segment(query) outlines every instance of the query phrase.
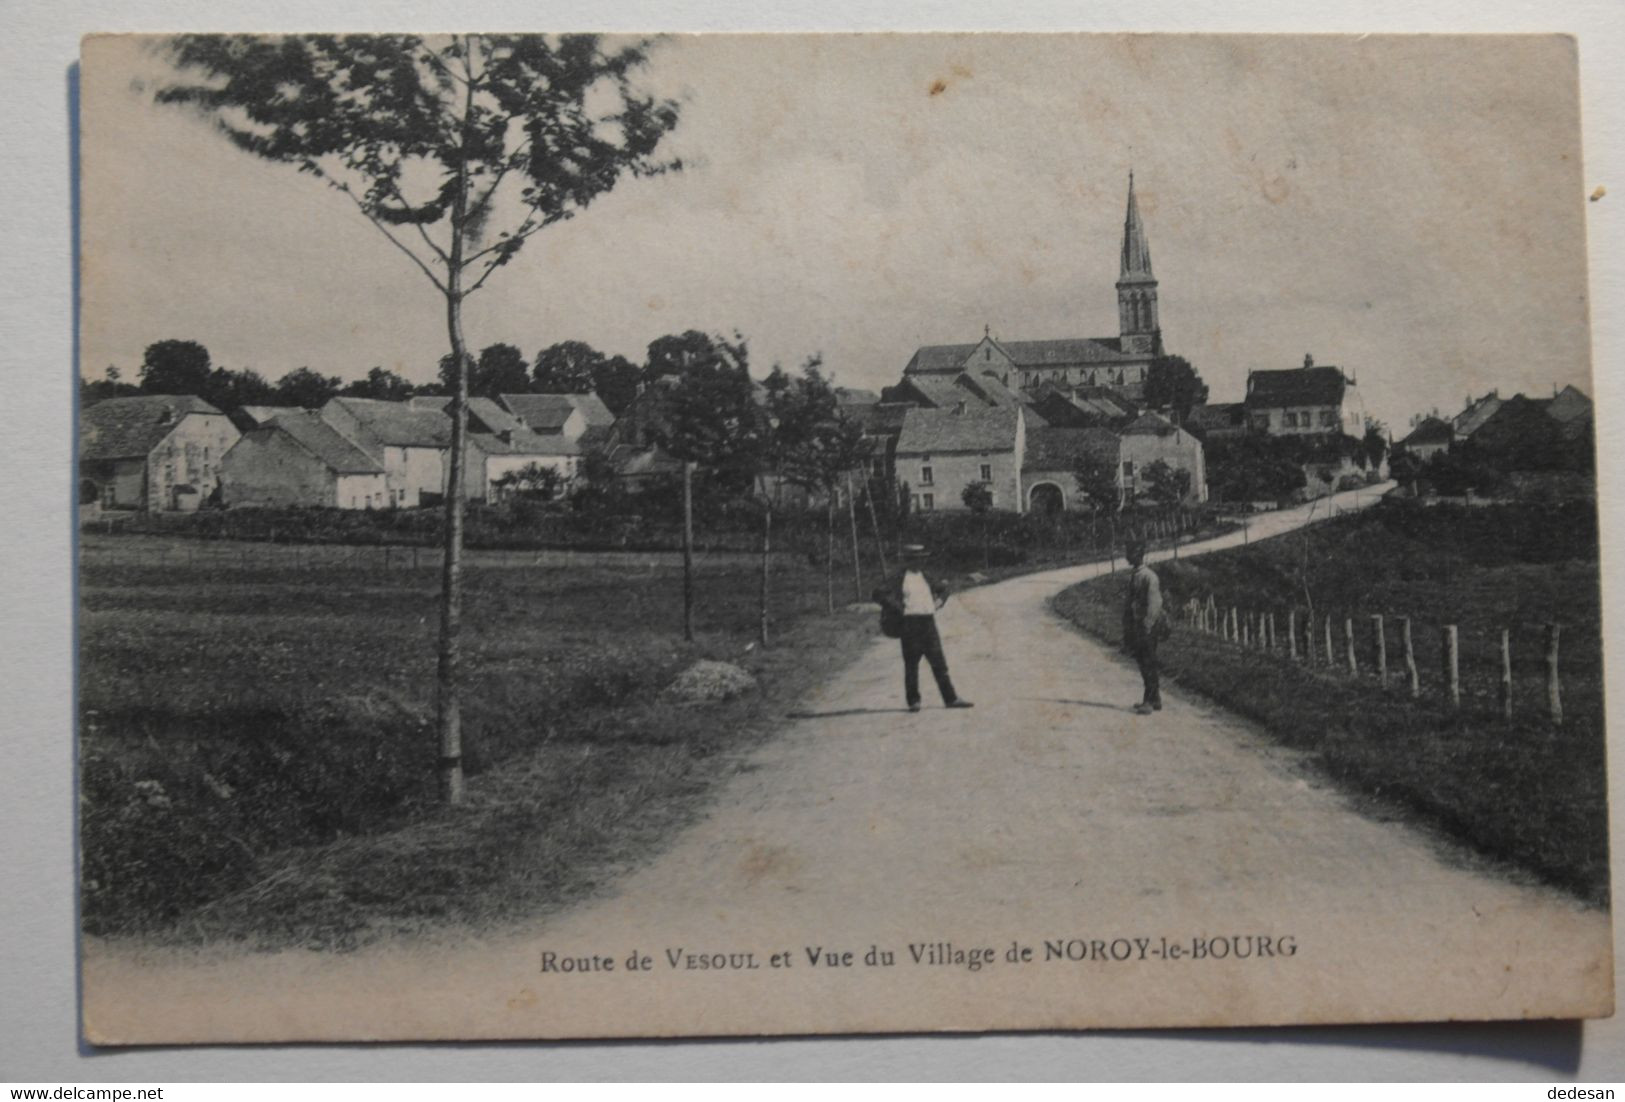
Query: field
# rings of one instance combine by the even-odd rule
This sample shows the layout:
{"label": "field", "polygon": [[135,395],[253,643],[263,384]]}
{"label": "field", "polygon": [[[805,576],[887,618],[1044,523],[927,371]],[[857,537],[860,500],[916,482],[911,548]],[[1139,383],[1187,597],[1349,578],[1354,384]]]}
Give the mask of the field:
{"label": "field", "polygon": [[[191,940],[238,939],[261,945],[353,946],[385,934],[452,922],[476,927],[557,906],[592,890],[616,865],[636,859],[702,805],[705,794],[805,689],[875,629],[871,615],[825,613],[823,573],[795,560],[775,562],[774,647],[756,648],[758,566],[741,559],[710,562],[697,576],[697,641],[682,640],[680,571],[646,557],[622,565],[475,566],[468,571],[465,617],[465,753],[470,779],[467,805],[445,810],[434,803],[433,689],[438,573],[427,568],[219,561],[144,565],[87,547],[81,571],[81,824],[84,927],[91,933]],[[680,707],[660,690],[698,657],[736,661],[758,676],[761,691],[720,703]]]}
{"label": "field", "polygon": [[[1495,860],[1512,863],[1593,903],[1606,903],[1608,888],[1599,577],[1594,509],[1582,505],[1426,509],[1388,505],[1260,544],[1158,566],[1176,633],[1164,646],[1164,668],[1175,682],[1256,720],[1284,742],[1309,751],[1329,775],[1361,797],[1450,834]],[[1180,625],[1180,607],[1188,598],[1211,598],[1218,608],[1275,614],[1279,649],[1268,655]],[[1093,635],[1119,642],[1123,578],[1119,576],[1074,586],[1056,598],[1057,609]],[[1563,723],[1555,726],[1546,713],[1544,626],[1560,623]],[[1293,661],[1284,654],[1287,616],[1295,610],[1300,630],[1312,601],[1316,626],[1316,662]],[[1458,625],[1462,707],[1449,705],[1440,655],[1443,624]],[[1404,677],[1396,618],[1410,616],[1422,695],[1412,701]],[[1506,720],[1499,707],[1501,629],[1512,632],[1513,716]],[[1372,613],[1384,615],[1389,681],[1377,681]],[[1343,623],[1355,620],[1358,674],[1347,673]],[[1332,616],[1337,666],[1325,663],[1323,619]]]}

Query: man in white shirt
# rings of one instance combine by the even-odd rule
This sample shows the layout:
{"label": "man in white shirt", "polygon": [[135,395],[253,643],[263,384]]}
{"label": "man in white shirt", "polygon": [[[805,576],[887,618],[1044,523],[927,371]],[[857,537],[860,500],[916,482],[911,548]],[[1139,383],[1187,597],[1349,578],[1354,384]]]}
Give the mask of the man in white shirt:
{"label": "man in white shirt", "polygon": [[922,657],[928,662],[945,706],[951,708],[970,708],[972,703],[959,697],[952,683],[935,621],[935,612],[946,602],[949,592],[946,586],[924,572],[920,564],[926,555],[924,547],[915,545],[904,548],[904,567],[898,574],[875,590],[871,597],[883,608],[883,628],[888,618],[897,625],[904,666],[905,696],[909,711],[916,712],[922,707],[917,668]]}

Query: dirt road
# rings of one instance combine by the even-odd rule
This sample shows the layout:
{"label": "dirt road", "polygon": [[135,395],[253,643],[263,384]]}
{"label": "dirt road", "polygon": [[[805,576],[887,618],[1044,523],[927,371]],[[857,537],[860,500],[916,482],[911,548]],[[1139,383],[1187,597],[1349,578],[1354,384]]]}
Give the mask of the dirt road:
{"label": "dirt road", "polygon": [[[879,639],[748,761],[716,800],[712,814],[604,898],[501,941],[438,950],[381,948],[334,961],[283,954],[194,973],[187,1019],[219,1038],[258,1032],[214,992],[223,982],[289,1001],[287,1027],[364,1036],[739,1033],[1498,1017],[1541,1006],[1567,1014],[1607,1004],[1612,983],[1608,916],[1559,894],[1476,868],[1458,851],[1400,825],[1367,817],[1250,725],[1167,686],[1165,711],[1151,718],[1129,713],[1140,687],[1133,665],[1073,630],[1048,609],[1050,596],[1099,569],[1082,567],[1016,579],[962,594],[940,616],[951,667],[973,710],[943,711],[929,693],[922,713],[904,712],[895,642]],[[1256,519],[1246,539],[1266,538],[1306,519],[1301,509]],[[550,960],[614,970],[583,973],[547,970]],[[379,1002],[400,984],[409,1002]]]}

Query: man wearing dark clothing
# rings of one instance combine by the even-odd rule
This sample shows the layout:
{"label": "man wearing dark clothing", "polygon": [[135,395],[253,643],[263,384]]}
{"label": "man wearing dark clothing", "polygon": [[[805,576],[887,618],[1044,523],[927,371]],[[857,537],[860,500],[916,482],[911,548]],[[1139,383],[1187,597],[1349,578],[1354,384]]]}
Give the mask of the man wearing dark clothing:
{"label": "man wearing dark clothing", "polygon": [[951,708],[968,708],[974,705],[958,696],[950,678],[934,614],[947,600],[949,592],[944,584],[926,574],[919,565],[925,554],[923,547],[911,546],[904,550],[905,565],[898,574],[874,590],[872,597],[898,624],[904,668],[905,698],[910,711],[919,711],[921,706],[918,672],[921,657],[928,662],[945,706]]}
{"label": "man wearing dark clothing", "polygon": [[1144,563],[1145,543],[1136,541],[1127,547],[1126,556],[1133,571],[1130,577],[1123,615],[1123,645],[1137,659],[1144,687],[1142,700],[1133,710],[1138,714],[1148,714],[1162,709],[1158,647],[1161,640],[1168,632],[1159,581],[1155,572]]}

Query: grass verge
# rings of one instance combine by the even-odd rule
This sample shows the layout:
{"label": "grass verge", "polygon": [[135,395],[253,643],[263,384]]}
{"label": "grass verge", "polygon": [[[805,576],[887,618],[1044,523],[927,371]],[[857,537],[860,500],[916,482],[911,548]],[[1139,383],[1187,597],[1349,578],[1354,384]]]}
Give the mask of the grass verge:
{"label": "grass verge", "polygon": [[[1426,515],[1384,508],[1255,545],[1157,565],[1176,630],[1163,649],[1165,672],[1179,684],[1257,722],[1285,744],[1307,751],[1323,771],[1346,790],[1396,806],[1407,818],[1435,827],[1492,859],[1510,862],[1592,904],[1606,905],[1609,887],[1598,577],[1592,521],[1582,509],[1477,511],[1467,518],[1431,510]],[[1211,596],[1219,607],[1276,613],[1280,649],[1267,655],[1179,625],[1179,607],[1187,598]],[[1087,581],[1056,596],[1055,609],[1085,631],[1115,645],[1120,644],[1123,576]],[[1414,619],[1423,693],[1414,701],[1395,670],[1400,652],[1396,634],[1386,636],[1391,673],[1385,686],[1373,676],[1372,613],[1383,613],[1388,634],[1401,613]],[[1315,600],[1318,625],[1328,613],[1337,627],[1337,665],[1327,664],[1321,642],[1314,665],[1282,654],[1288,610],[1302,611],[1306,591]],[[1565,720],[1556,727],[1545,716],[1537,628],[1548,619],[1563,622]],[[1462,636],[1463,705],[1449,706],[1435,662],[1438,627],[1456,623]],[[1513,718],[1503,718],[1497,703],[1499,628],[1505,623],[1515,629]],[[1346,617],[1357,623],[1357,675],[1348,675],[1341,626]]]}

